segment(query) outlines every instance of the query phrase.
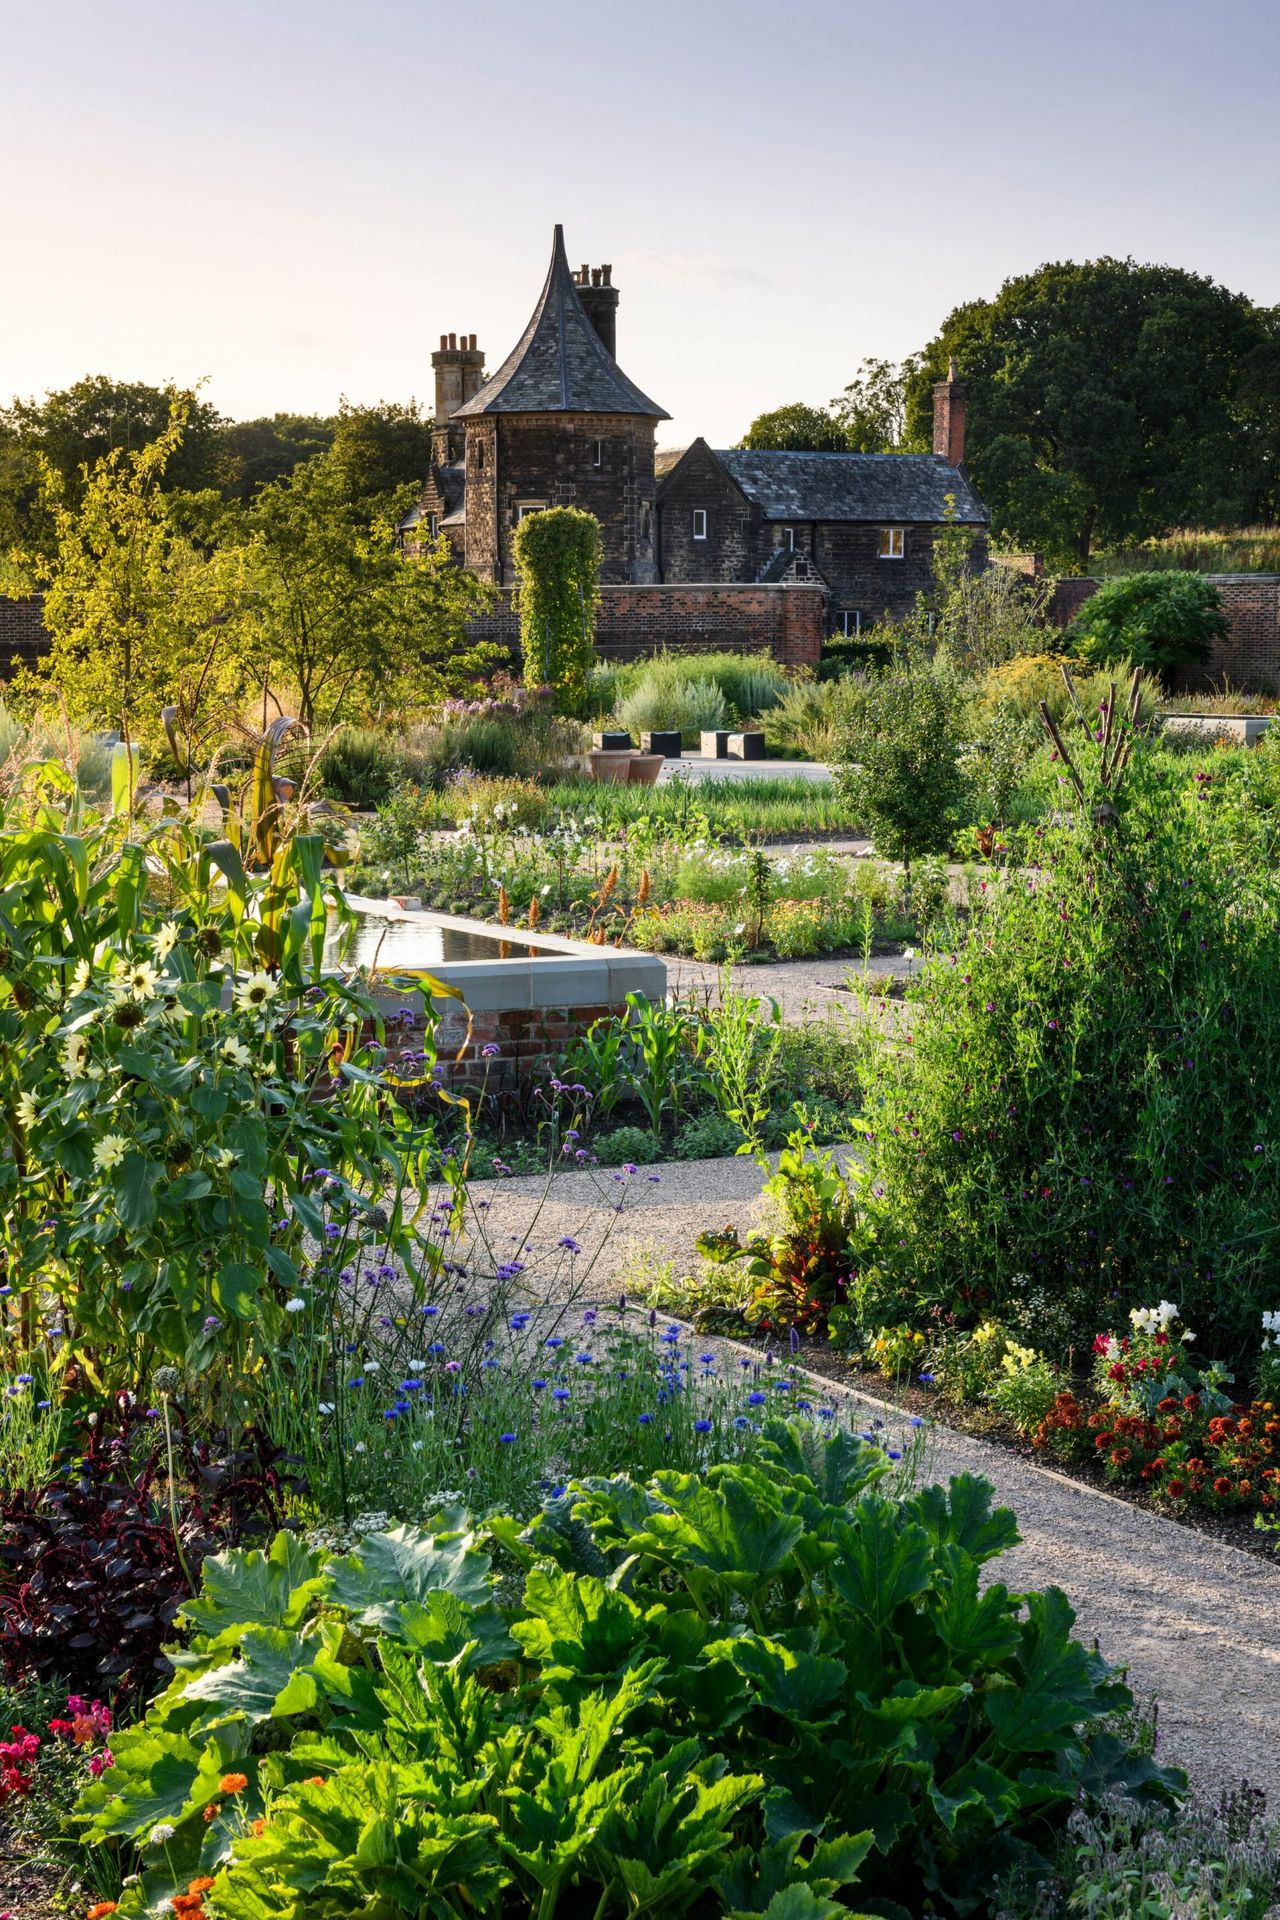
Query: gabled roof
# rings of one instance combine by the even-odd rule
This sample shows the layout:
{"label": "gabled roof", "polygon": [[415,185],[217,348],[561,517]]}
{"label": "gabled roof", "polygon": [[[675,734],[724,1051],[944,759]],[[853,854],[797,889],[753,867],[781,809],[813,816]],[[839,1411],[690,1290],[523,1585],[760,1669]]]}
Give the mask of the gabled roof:
{"label": "gabled roof", "polygon": [[579,296],[568,262],[561,225],[555,226],[551,264],[536,308],[518,344],[489,381],[451,417],[459,420],[494,413],[535,413],[568,412],[646,415],[660,420],[671,417],[627,379],[600,339]]}
{"label": "gabled roof", "polygon": [[942,523],[947,516],[947,495],[953,496],[953,516],[963,524],[987,524],[990,515],[963,472],[936,455],[791,452],[790,451],[715,450],[715,457],[735,484],[771,520]]}
{"label": "gabled roof", "polygon": [[758,584],[776,584],[792,577],[813,580],[824,586],[829,584],[809,555],[798,549],[777,547],[761,566],[756,577]]}

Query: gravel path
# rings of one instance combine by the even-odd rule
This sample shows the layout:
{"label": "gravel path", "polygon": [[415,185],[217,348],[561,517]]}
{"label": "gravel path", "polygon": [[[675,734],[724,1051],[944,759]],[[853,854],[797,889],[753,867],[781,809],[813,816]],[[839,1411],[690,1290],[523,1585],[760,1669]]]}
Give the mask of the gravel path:
{"label": "gravel path", "polygon": [[[1246,1774],[1280,1804],[1280,1752],[1273,1735],[1280,1712],[1280,1566],[1127,1504],[986,1441],[934,1424],[926,1470],[931,1479],[967,1470],[985,1475],[1017,1514],[1023,1542],[991,1570],[1012,1587],[1061,1586],[1077,1610],[1081,1635],[1096,1640],[1107,1658],[1127,1665],[1135,1691],[1159,1698],[1162,1754],[1187,1769],[1212,1796]],[[750,1158],[665,1165],[652,1185],[646,1168],[617,1180],[605,1171],[561,1174],[539,1209],[545,1182],[525,1178],[474,1183],[496,1258],[511,1258],[537,1212],[533,1243],[558,1257],[561,1271],[551,1286],[530,1267],[531,1298],[572,1297],[576,1307],[616,1299],[643,1269],[671,1259],[678,1273],[689,1270],[696,1233],[732,1221],[745,1231],[758,1218],[762,1172]],[[893,1427],[904,1418],[897,1409],[812,1375],[819,1397],[845,1401],[861,1426],[874,1414]],[[553,1254],[563,1236],[581,1244],[580,1255]]]}

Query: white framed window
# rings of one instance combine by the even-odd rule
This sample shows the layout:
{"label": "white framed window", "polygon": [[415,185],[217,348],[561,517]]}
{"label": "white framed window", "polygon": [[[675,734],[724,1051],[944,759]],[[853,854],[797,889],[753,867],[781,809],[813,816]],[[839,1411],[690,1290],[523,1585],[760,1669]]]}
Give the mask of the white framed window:
{"label": "white framed window", "polygon": [[694,540],[704,540],[708,537],[707,532],[707,511],[703,509],[693,509],[692,514],[692,536]]}
{"label": "white framed window", "polygon": [[779,544],[783,549],[794,550],[795,546],[795,536],[794,529],[788,525],[779,529]]}
{"label": "white framed window", "polygon": [[433,539],[439,536],[439,517],[437,513],[433,512],[428,514],[428,526],[430,535]]}
{"label": "white framed window", "polygon": [[592,463],[594,468],[601,469],[604,463],[604,441],[600,437],[593,440],[593,458]]}
{"label": "white framed window", "polygon": [[905,557],[905,529],[898,527],[887,527],[880,530],[879,558],[884,559],[901,559]]}
{"label": "white framed window", "polygon": [[518,522],[530,514],[546,510],[547,502],[544,498],[518,501],[516,516]]}
{"label": "white framed window", "polygon": [[842,631],[845,636],[859,636],[861,631],[861,611],[844,609],[842,615]]}

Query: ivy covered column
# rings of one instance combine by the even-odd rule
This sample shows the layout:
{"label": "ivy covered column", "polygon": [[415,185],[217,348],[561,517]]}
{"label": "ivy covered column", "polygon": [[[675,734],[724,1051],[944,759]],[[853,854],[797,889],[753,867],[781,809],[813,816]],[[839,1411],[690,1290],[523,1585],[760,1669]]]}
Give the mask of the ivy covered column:
{"label": "ivy covered column", "polygon": [[598,578],[602,551],[599,523],[593,514],[574,508],[558,507],[526,514],[515,531],[515,554],[518,576],[517,596],[525,681],[530,687],[549,686],[555,691],[557,707],[566,713],[581,710],[594,654],[594,627],[599,598]]}

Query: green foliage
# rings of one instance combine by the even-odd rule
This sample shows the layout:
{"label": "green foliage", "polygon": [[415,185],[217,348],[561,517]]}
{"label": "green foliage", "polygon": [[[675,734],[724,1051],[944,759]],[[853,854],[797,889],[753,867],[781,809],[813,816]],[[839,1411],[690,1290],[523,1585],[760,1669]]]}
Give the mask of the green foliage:
{"label": "green foliage", "polygon": [[875,1317],[918,1317],[930,1304],[1007,1314],[1030,1280],[1055,1316],[1058,1352],[1091,1336],[1116,1310],[1160,1293],[1180,1303],[1208,1347],[1228,1358],[1253,1344],[1261,1311],[1270,1306],[1271,1228],[1280,1200],[1272,1141],[1280,1124],[1280,1079],[1270,1070],[1280,1039],[1272,963],[1280,915],[1274,794],[1261,753],[1224,756],[1214,772],[1137,754],[1120,797],[1100,788],[1090,751],[1073,735],[1072,758],[1084,764],[1085,801],[1062,815],[1070,784],[1058,787],[1058,816],[1013,843],[1020,864],[991,867],[970,894],[970,922],[910,988],[901,1028],[866,1036],[862,1212],[876,1243],[863,1280]]}
{"label": "green foliage", "polygon": [[39,461],[40,500],[46,527],[43,549],[30,549],[23,558],[32,582],[44,592],[43,618],[52,641],[38,674],[28,670],[15,681],[15,695],[30,707],[53,691],[72,723],[117,729],[132,737],[157,734],[160,709],[173,698],[216,704],[234,686],[237,608],[234,587],[221,561],[186,533],[164,480],[181,447],[188,422],[188,401],[175,394],[164,431],[137,450],[112,449],[69,485],[51,460]]}
{"label": "green foliage", "polygon": [[1177,268],[1104,258],[1084,263],[1055,262],[1006,281],[993,299],[971,302],[952,311],[909,375],[908,432],[927,436],[932,419],[932,389],[954,355],[968,384],[966,463],[993,515],[993,530],[1048,555],[1052,564],[1087,569],[1094,544],[1117,546],[1163,534],[1169,526],[1212,526],[1272,518],[1280,415],[1273,378],[1277,317],[1206,278]]}
{"label": "green foliage", "polygon": [[915,648],[908,648],[868,683],[845,735],[838,780],[852,811],[866,825],[882,858],[902,860],[906,868],[923,854],[946,852],[965,811],[968,790],[960,764],[960,699],[957,683],[943,664],[932,660]]}
{"label": "green foliage", "polygon": [[331,418],[280,413],[267,418],[223,424],[218,433],[217,448],[218,484],[225,497],[245,505],[261,486],[286,479],[300,463],[327,451],[333,443],[335,424]]}
{"label": "green foliage", "polygon": [[1178,528],[1135,545],[1106,550],[1091,557],[1090,571],[1105,577],[1142,570],[1166,570],[1172,568],[1203,573],[1280,572],[1280,526],[1230,526],[1207,531],[1194,527]]}
{"label": "green foliage", "polygon": [[326,742],[318,758],[316,771],[326,793],[348,805],[360,809],[376,809],[386,804],[408,771],[404,754],[395,739],[379,729],[344,726]]}
{"label": "green foliage", "polygon": [[376,406],[359,406],[343,400],[333,431],[330,456],[352,504],[371,503],[413,488],[420,491],[432,463],[432,425],[424,419],[416,402],[405,405],[383,402]]}
{"label": "green foliage", "polygon": [[855,729],[865,702],[868,682],[865,673],[845,672],[838,677],[793,681],[764,719],[767,741],[773,748],[821,761],[837,759],[844,736]]}
{"label": "green foliage", "polygon": [[1106,666],[1127,662],[1158,674],[1189,664],[1203,664],[1208,658],[1214,641],[1226,637],[1227,622],[1218,590],[1201,575],[1177,571],[1132,573],[1109,579],[1091,595],[1073,621],[1068,636],[1072,650],[1091,665]]}
{"label": "green foliage", "polygon": [[525,682],[531,688],[552,687],[559,710],[572,714],[581,710],[594,657],[594,624],[599,595],[598,578],[602,552],[599,524],[593,515],[576,508],[558,507],[525,515],[516,529],[514,546]]}
{"label": "green foliage", "polygon": [[332,453],[299,465],[287,479],[260,487],[243,518],[229,530],[240,595],[252,612],[242,649],[246,670],[259,686],[273,678],[297,688],[300,717],[310,725],[342,718],[356,701],[368,712],[403,711],[473,684],[478,673],[496,656],[494,648],[466,640],[465,622],[490,604],[491,591],[451,561],[443,541],[402,553],[397,540],[394,505],[370,519],[366,508],[351,502],[348,472]]}
{"label": "green foliage", "polygon": [[848,451],[848,440],[843,426],[826,411],[797,401],[755,417],[739,444],[742,448],[755,450]]}
{"label": "green foliage", "polygon": [[[190,812],[148,820],[136,800],[136,764],[123,746],[115,754],[112,816],[88,819],[73,781],[55,762],[32,768],[10,799],[0,835],[0,1085],[9,1149],[0,1159],[9,1330],[23,1353],[73,1355],[95,1389],[142,1388],[160,1361],[185,1368],[215,1412],[245,1414],[251,1384],[266,1351],[278,1349],[302,1280],[305,1244],[323,1234],[312,1182],[325,1166],[364,1236],[374,1206],[416,1180],[427,1141],[383,1080],[381,1012],[368,995],[324,964],[328,918],[344,906],[325,864],[327,847],[270,797],[270,758],[263,752],[249,778],[250,803],[219,840],[203,822],[204,793]],[[404,1215],[384,1232],[405,1250],[415,1244]]]}
{"label": "green foliage", "polygon": [[657,729],[679,732],[683,745],[696,747],[701,730],[725,728],[728,721],[727,703],[720,687],[710,680],[698,680],[668,671],[656,671],[643,679],[619,700],[614,716],[619,726],[638,738],[642,730]]}
{"label": "green foliage", "polygon": [[[571,1484],[528,1526],[499,1513],[478,1533],[461,1510],[443,1511],[427,1530],[373,1534],[345,1558],[278,1536],[269,1553],[230,1553],[208,1562],[174,1680],[140,1724],[113,1735],[114,1767],[82,1794],[76,1818],[89,1847],[138,1846],[143,1874],[120,1895],[121,1920],[156,1914],[196,1874],[216,1875],[215,1910],[247,1920],[315,1920],[338,1911],[427,1910],[439,1916],[604,1912],[615,1901],[634,1914],[840,1915],[848,1886],[884,1913],[967,1912],[1001,1870],[1037,1870],[1042,1842],[1062,1825],[1086,1778],[1117,1774],[1137,1800],[1173,1799],[1181,1779],[1125,1752],[1104,1724],[1129,1698],[1115,1672],[1071,1637],[1073,1614],[1059,1591],[1013,1596],[998,1581],[979,1593],[979,1568],[1017,1541],[1012,1514],[992,1508],[990,1487],[968,1475],[896,1500],[877,1488],[888,1464],[876,1446],[779,1422],[768,1425],[755,1462]],[[518,1594],[494,1588],[484,1533],[523,1569]]]}
{"label": "green foliage", "polygon": [[640,1126],[624,1125],[600,1135],[595,1144],[596,1157],[603,1166],[619,1167],[629,1164],[648,1164],[659,1156],[660,1143],[651,1131]]}
{"label": "green foliage", "polygon": [[908,423],[907,406],[908,382],[918,370],[918,356],[909,356],[900,366],[872,356],[864,359],[855,378],[832,403],[832,409],[844,431],[846,447],[851,451],[872,453],[927,452],[932,444],[931,421]]}
{"label": "green foliage", "polygon": [[214,408],[190,390],[118,381],[100,375],[87,377],[62,390],[48,392],[42,401],[17,399],[0,413],[0,552],[12,545],[49,560],[56,544],[52,507],[56,499],[75,514],[84,496],[88,476],[105,461],[120,466],[168,433],[174,416],[181,417],[182,429],[170,448],[162,483],[167,490],[208,488],[218,483],[223,424]]}

